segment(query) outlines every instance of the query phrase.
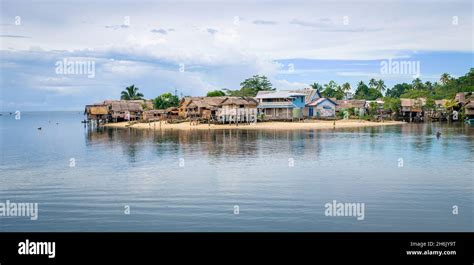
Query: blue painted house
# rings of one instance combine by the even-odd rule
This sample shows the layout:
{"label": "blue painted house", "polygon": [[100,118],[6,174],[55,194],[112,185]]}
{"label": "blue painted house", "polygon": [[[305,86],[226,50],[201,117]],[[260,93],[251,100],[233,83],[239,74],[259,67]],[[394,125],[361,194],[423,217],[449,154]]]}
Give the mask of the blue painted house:
{"label": "blue painted house", "polygon": [[311,102],[320,97],[320,95],[318,91],[314,89],[300,89],[302,90],[282,91],[261,91],[257,94],[256,98],[258,102],[258,114],[263,115],[265,120],[285,120],[302,119],[305,115],[306,105]]}
{"label": "blue painted house", "polygon": [[303,112],[305,105],[305,94],[286,91],[261,91],[257,94],[256,98],[258,102],[258,114],[263,116],[265,120],[287,120],[298,119],[303,117]]}

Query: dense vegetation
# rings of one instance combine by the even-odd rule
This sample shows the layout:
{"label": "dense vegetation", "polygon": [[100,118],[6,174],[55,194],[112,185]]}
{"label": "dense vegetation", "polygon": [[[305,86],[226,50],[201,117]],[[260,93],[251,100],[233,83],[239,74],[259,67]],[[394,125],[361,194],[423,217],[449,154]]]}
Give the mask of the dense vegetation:
{"label": "dense vegetation", "polygon": [[155,109],[165,109],[171,107],[175,107],[179,106],[179,100],[178,96],[173,95],[170,93],[165,93],[157,97],[153,100],[153,104]]}
{"label": "dense vegetation", "polygon": [[[400,106],[400,98],[417,98],[422,97],[427,98],[426,108],[430,109],[434,108],[434,100],[443,99],[448,99],[447,108],[456,103],[453,100],[456,93],[461,92],[474,92],[474,68],[471,68],[469,72],[463,76],[455,78],[446,73],[442,74],[439,81],[432,83],[429,81],[424,82],[419,78],[414,79],[410,84],[404,83],[397,84],[388,90],[383,80],[370,79],[367,85],[362,81],[358,82],[353,99],[375,100],[382,97],[385,102],[384,109],[388,111],[397,112]],[[207,93],[207,97],[226,96],[248,96],[252,97],[256,96],[259,91],[271,91],[275,90],[266,76],[255,75],[246,79],[240,84],[241,88],[237,90],[224,89],[211,91]],[[316,83],[310,84],[311,87],[320,91],[323,97],[342,99],[346,98],[351,89],[350,83],[346,83],[339,85],[332,79],[329,83],[322,85]],[[171,93],[165,93],[154,99],[154,108],[161,109],[179,105],[179,98]],[[121,94],[121,99],[129,100],[134,99],[143,99],[143,94],[138,92],[138,88],[133,85],[126,88]]]}
{"label": "dense vegetation", "polygon": [[453,99],[456,93],[461,92],[474,92],[474,68],[471,68],[469,72],[463,76],[456,78],[451,77],[449,74],[445,73],[441,75],[439,82],[432,83],[428,81],[423,83],[419,78],[414,79],[411,84],[404,83],[395,85],[392,89],[388,89],[386,93],[386,97],[397,98],[413,98],[424,97],[435,100],[442,99]]}

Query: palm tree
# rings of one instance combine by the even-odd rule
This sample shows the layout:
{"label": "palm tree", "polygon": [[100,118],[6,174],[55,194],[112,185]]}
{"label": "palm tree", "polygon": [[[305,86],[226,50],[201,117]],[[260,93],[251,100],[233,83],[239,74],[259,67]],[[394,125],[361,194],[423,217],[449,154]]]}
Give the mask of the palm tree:
{"label": "palm tree", "polygon": [[385,91],[386,87],[386,84],[385,86],[383,79],[382,81],[381,79],[377,81],[376,86],[377,90],[379,90],[381,92]]}
{"label": "palm tree", "polygon": [[451,76],[447,73],[443,73],[440,78],[440,82],[444,85],[445,85],[451,80]]}
{"label": "palm tree", "polygon": [[322,86],[319,84],[315,82],[309,86],[313,87],[311,88],[321,91],[322,90]]}
{"label": "palm tree", "polygon": [[351,87],[349,83],[347,82],[343,84],[342,85],[342,89],[344,93],[346,93],[350,91],[351,89]]}
{"label": "palm tree", "polygon": [[121,99],[124,100],[138,100],[143,99],[144,95],[143,94],[138,92],[139,88],[132,85],[133,86],[126,87],[124,91],[121,92]]}
{"label": "palm tree", "polygon": [[369,87],[371,88],[375,88],[377,85],[377,81],[373,78],[369,80]]}
{"label": "palm tree", "polygon": [[412,85],[413,89],[420,90],[423,88],[423,84],[420,78],[417,78],[412,81]]}
{"label": "palm tree", "polygon": [[430,81],[426,81],[425,83],[425,87],[429,90],[431,90],[429,91],[433,90],[433,85]]}

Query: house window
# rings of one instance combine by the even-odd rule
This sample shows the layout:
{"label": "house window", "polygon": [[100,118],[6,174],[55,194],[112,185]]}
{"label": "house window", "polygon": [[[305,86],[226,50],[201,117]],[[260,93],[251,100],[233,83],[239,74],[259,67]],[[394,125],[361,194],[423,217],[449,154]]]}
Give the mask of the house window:
{"label": "house window", "polygon": [[244,105],[240,105],[239,108],[244,108]]}

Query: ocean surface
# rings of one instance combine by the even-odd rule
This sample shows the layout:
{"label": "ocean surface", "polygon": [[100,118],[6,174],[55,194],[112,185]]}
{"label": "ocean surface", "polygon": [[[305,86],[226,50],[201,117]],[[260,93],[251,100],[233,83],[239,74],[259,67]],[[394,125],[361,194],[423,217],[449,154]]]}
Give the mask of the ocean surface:
{"label": "ocean surface", "polygon": [[[28,217],[0,217],[0,231],[461,231],[473,231],[474,127],[460,123],[429,123],[365,128],[325,130],[276,131],[270,130],[160,131],[128,129],[91,129],[84,126],[82,112],[23,112],[19,121],[7,112],[0,116],[1,157],[0,164],[0,203],[8,201],[38,203],[39,211],[38,220],[32,220]],[[326,216],[325,204],[335,201],[339,203],[364,203],[364,220],[359,220],[353,216]],[[437,131],[442,133],[438,140],[435,135]]]}

